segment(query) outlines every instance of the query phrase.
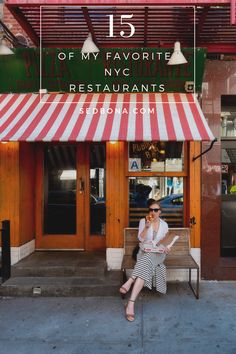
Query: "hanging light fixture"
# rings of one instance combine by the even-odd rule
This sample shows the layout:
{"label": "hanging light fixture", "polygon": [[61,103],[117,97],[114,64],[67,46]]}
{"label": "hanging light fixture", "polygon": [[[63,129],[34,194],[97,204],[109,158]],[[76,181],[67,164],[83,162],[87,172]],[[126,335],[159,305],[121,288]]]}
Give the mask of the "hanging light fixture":
{"label": "hanging light fixture", "polygon": [[170,60],[168,61],[167,65],[178,65],[187,63],[187,61],[181,51],[180,44],[181,43],[177,41],[174,45],[174,51],[171,56]]}
{"label": "hanging light fixture", "polygon": [[95,53],[100,51],[98,47],[97,47],[93,41],[91,33],[89,33],[87,38],[84,42],[83,46],[81,50],[82,53]]}
{"label": "hanging light fixture", "polygon": [[4,36],[1,36],[0,39],[0,55],[13,55],[14,53],[10,48],[3,43]]}

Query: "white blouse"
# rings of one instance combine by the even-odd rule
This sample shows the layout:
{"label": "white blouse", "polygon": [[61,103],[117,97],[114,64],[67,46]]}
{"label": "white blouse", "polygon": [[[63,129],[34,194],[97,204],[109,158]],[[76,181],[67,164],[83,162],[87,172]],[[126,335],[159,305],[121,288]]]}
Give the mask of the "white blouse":
{"label": "white blouse", "polygon": [[153,228],[152,223],[148,229],[147,228],[147,233],[145,239],[140,236],[140,235],[142,232],[144,230],[146,221],[145,218],[142,218],[139,223],[138,239],[142,242],[143,241],[155,241],[155,245],[156,244],[165,237],[168,231],[168,225],[164,220],[160,219],[158,220],[160,221],[159,226],[155,239],[153,240]]}

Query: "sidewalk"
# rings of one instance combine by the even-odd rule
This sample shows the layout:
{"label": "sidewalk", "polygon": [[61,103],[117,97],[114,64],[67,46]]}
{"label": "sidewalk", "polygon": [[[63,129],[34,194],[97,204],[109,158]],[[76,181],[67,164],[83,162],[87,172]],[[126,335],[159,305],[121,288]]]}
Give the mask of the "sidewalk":
{"label": "sidewalk", "polygon": [[45,354],[50,353],[65,354],[129,354],[154,353],[171,354],[236,354],[236,282],[201,282],[200,300],[195,299],[187,284],[168,284],[168,293],[164,296],[146,290],[136,303],[136,321],[130,324],[124,317],[124,301],[118,297],[61,298],[0,298],[0,354]]}

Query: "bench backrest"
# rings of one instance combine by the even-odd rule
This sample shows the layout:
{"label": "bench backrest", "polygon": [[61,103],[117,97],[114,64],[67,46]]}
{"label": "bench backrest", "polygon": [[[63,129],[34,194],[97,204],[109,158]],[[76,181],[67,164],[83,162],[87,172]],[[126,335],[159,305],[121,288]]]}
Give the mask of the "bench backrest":
{"label": "bench backrest", "polygon": [[[168,236],[165,240],[164,244],[166,245],[171,242],[171,241],[175,235],[176,235],[180,236],[178,240],[176,241],[171,250],[170,254],[181,255],[181,256],[190,254],[190,229],[188,228],[169,228]],[[138,228],[125,228],[124,231],[124,241],[125,255],[132,255],[133,250],[134,248],[138,243],[137,234],[138,236]]]}
{"label": "bench backrest", "polygon": [[[170,227],[182,227],[183,223],[183,209],[182,207],[178,208],[164,208],[163,206],[162,211],[162,218],[167,222]],[[140,219],[145,217],[147,214],[147,208],[130,208],[129,211],[129,221],[131,226],[135,226],[139,224]]]}

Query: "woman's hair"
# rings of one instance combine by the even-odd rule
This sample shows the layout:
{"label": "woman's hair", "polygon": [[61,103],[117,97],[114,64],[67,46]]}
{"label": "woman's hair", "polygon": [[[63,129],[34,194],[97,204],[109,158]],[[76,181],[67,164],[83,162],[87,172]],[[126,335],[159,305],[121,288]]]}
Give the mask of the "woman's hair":
{"label": "woman's hair", "polygon": [[150,198],[149,200],[148,198],[147,205],[148,209],[151,205],[155,204],[159,205],[158,201],[152,198]]}

